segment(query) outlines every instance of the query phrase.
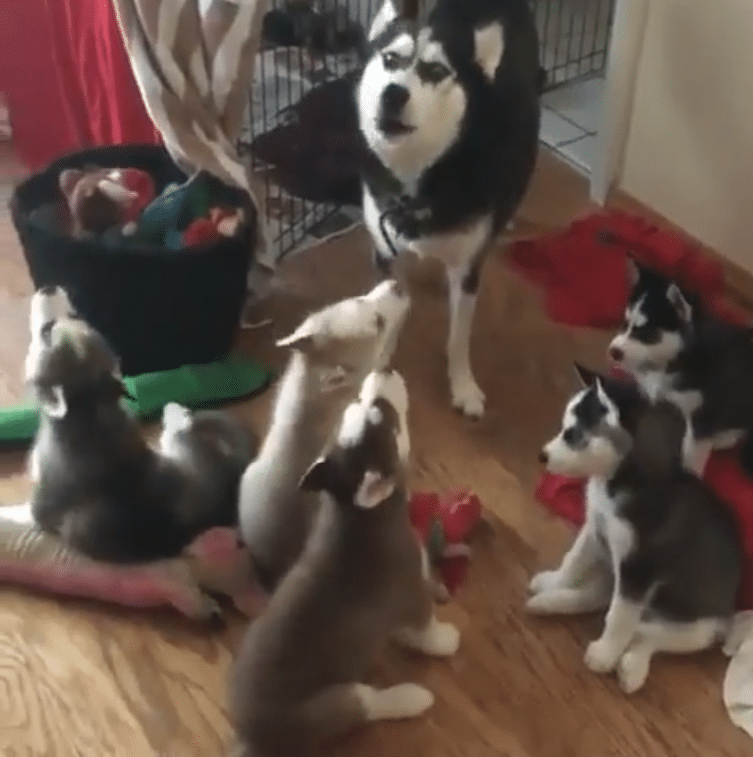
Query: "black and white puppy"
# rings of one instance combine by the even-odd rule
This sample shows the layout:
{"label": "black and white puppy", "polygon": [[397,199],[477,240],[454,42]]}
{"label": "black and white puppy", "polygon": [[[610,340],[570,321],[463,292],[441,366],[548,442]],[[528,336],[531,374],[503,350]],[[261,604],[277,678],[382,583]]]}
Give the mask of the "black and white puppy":
{"label": "black and white puppy", "polygon": [[743,466],[753,473],[753,442],[750,438],[753,420],[753,329],[727,322],[712,314],[699,298],[659,272],[630,262],[632,286],[622,331],[614,337],[609,347],[609,357],[634,376],[652,397],[663,397],[677,405],[689,417],[692,434],[686,441],[687,463],[700,474],[712,449],[729,448],[746,438],[742,451]]}
{"label": "black and white puppy", "polygon": [[41,529],[59,536],[72,547],[93,558],[111,562],[140,562],[175,556],[203,531],[215,526],[233,526],[237,521],[237,502],[240,477],[255,452],[256,443],[234,419],[217,413],[192,413],[172,404],[165,408],[161,451],[153,450],[142,436],[139,425],[120,401],[125,393],[117,358],[101,334],[75,313],[65,292],[58,287],[41,289],[32,296],[30,319],[31,340],[25,363],[26,380],[40,408],[40,425],[29,459],[32,482],[31,512]]}
{"label": "black and white puppy", "polygon": [[550,472],[587,478],[585,523],[558,569],[537,574],[531,581],[530,611],[542,614],[580,613],[608,607],[602,635],[588,646],[585,664],[596,673],[616,671],[622,688],[629,693],[641,688],[648,675],[651,657],[658,652],[681,654],[705,649],[723,638],[734,613],[742,575],[744,550],[736,518],[730,507],[683,465],[682,450],[686,429],[685,415],[669,401],[652,402],[633,381],[602,376],[578,366],[578,372],[585,387],[567,403],[560,433],[545,445],[540,456]]}
{"label": "black and white puppy", "polygon": [[474,377],[470,364],[470,335],[482,263],[496,236],[511,221],[528,185],[537,157],[540,105],[541,75],[537,29],[527,0],[438,0],[425,23],[417,26],[399,17],[391,0],[386,0],[369,30],[371,54],[362,73],[357,92],[359,124],[371,154],[364,168],[364,221],[374,241],[377,268],[388,276],[394,257],[405,250],[442,261],[448,274],[450,319],[447,353],[452,404],[471,417],[483,415],[485,398]]}

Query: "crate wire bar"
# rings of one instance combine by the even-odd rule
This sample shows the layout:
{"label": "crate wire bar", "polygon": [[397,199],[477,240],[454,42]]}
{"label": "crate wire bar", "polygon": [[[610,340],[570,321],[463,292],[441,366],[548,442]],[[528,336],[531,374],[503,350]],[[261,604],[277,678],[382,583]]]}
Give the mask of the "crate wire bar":
{"label": "crate wire bar", "polygon": [[[293,105],[311,88],[344,75],[358,66],[357,53],[315,54],[302,47],[276,47],[264,41],[257,56],[255,80],[251,94],[248,118],[241,136],[240,149],[251,163],[258,189],[264,196],[271,245],[277,259],[344,231],[361,219],[358,209],[307,200],[292,196],[275,183],[273,169],[252,155],[249,145],[255,137],[272,129],[287,119],[286,109]],[[541,61],[547,73],[546,89],[554,89],[577,80],[601,74],[605,65],[616,0],[531,0],[540,36]],[[371,20],[379,10],[382,0],[320,0],[315,6],[324,10],[338,7],[343,14],[367,30]],[[425,14],[437,0],[418,0],[419,13]],[[291,0],[272,0],[271,9],[285,9]]]}

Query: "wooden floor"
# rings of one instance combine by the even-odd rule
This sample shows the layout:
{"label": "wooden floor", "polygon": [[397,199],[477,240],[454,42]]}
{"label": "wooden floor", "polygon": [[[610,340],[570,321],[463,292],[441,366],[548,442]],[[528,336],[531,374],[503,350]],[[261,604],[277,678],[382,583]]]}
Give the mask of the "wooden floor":
{"label": "wooden floor", "polygon": [[[537,293],[507,272],[502,249],[486,267],[474,334],[474,365],[489,399],[488,413],[480,423],[466,422],[450,410],[443,353],[446,331],[445,290],[440,271],[423,267],[414,269],[414,308],[397,356],[410,390],[415,487],[440,490],[473,486],[489,510],[477,540],[469,581],[447,613],[463,630],[462,650],[452,661],[429,661],[394,649],[374,675],[381,681],[423,680],[437,694],[437,703],[427,716],[415,722],[379,725],[345,740],[326,753],[335,756],[508,757],[719,757],[753,755],[753,743],[730,725],[720,699],[724,661],[719,653],[657,662],[645,691],[630,699],[622,695],[612,680],[591,675],[581,662],[585,645],[600,630],[596,619],[544,621],[527,617],[522,606],[529,574],[557,560],[572,536],[567,527],[546,513],[531,495],[539,471],[535,459],[541,443],[554,431],[565,399],[575,386],[570,367],[573,358],[598,365],[609,335],[553,325],[544,316]],[[225,716],[225,687],[228,667],[243,624],[234,621],[227,631],[213,635],[170,616],[127,612],[88,603],[43,598],[3,588],[0,601],[0,754],[4,757],[222,757],[231,736]],[[309,307],[364,290],[371,282],[365,235],[359,232],[294,259],[285,267],[285,285],[263,309],[276,325],[244,335],[240,349],[278,361],[284,357],[270,347],[272,339],[296,323]],[[21,361],[26,342],[25,301],[31,289],[9,222],[0,216],[0,399],[8,404],[20,396]],[[557,228],[588,207],[585,182],[545,154],[522,214],[522,231],[538,233]],[[21,455],[0,457],[0,502],[21,501],[28,489]],[[263,429],[270,397],[270,392],[238,410]]]}

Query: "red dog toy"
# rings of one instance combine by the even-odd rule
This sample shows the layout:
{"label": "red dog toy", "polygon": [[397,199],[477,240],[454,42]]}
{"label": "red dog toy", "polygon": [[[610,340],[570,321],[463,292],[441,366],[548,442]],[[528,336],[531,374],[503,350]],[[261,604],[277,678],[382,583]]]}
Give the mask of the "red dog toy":
{"label": "red dog toy", "polygon": [[426,547],[431,564],[438,573],[444,587],[449,595],[453,595],[464,581],[467,575],[470,553],[470,548],[467,543],[470,533],[480,519],[482,511],[481,503],[476,495],[467,491],[453,492],[443,498],[432,492],[417,492],[412,495],[410,505],[410,513],[411,521],[421,541]]}

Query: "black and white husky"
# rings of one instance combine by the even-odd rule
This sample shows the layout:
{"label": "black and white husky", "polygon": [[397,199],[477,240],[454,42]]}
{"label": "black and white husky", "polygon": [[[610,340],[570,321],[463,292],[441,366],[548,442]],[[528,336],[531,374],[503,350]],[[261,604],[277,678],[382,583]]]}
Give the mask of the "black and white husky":
{"label": "black and white husky", "polygon": [[625,314],[625,324],[609,345],[609,357],[633,375],[651,396],[665,398],[679,406],[690,419],[693,446],[685,445],[688,464],[700,474],[711,450],[733,447],[742,439],[746,440],[742,448],[742,463],[749,472],[753,472],[753,441],[750,437],[753,420],[753,331],[751,327],[727,323],[711,313],[699,298],[659,272],[630,262],[632,288]]}
{"label": "black and white husky", "polygon": [[482,262],[498,234],[512,219],[526,189],[536,161],[540,112],[539,94],[542,86],[537,32],[528,0],[438,0],[425,24],[417,25],[400,18],[390,0],[386,0],[369,30],[370,52],[357,91],[359,125],[372,156],[364,170],[364,221],[375,243],[375,261],[382,274],[388,275],[394,257],[404,250],[441,260],[447,268],[451,317],[447,349],[450,386],[454,405],[469,416],[482,416],[485,399],[469,365],[470,334]]}
{"label": "black and white husky", "polygon": [[541,458],[551,472],[588,478],[586,490],[586,521],[558,569],[541,573],[532,578],[529,610],[540,614],[579,613],[608,607],[602,635],[589,645],[584,662],[599,674],[615,670],[625,692],[634,692],[644,684],[654,652],[684,654],[710,647],[725,636],[735,609],[743,568],[743,545],[734,513],[710,488],[683,466],[682,449],[687,419],[677,407],[668,401],[653,402],[629,379],[612,379],[578,368],[585,388],[571,399],[565,410],[560,433],[543,447]]}

